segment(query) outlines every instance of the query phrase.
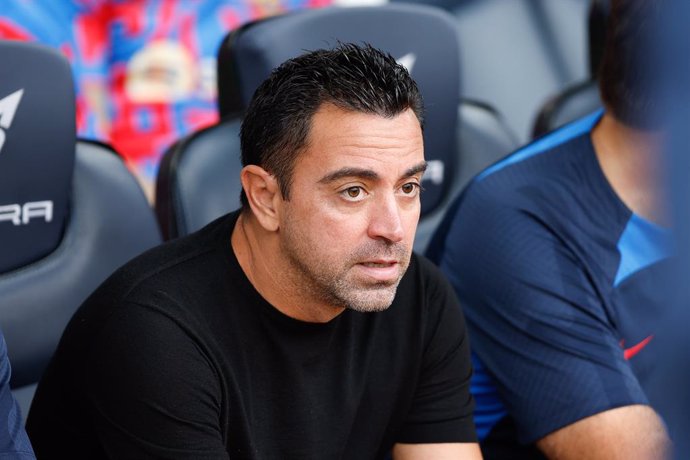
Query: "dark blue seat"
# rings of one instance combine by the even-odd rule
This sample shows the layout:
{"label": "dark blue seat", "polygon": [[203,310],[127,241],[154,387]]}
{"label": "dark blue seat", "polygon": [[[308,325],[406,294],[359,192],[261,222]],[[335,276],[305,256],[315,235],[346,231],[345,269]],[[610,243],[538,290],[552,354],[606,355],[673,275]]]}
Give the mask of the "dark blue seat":
{"label": "dark blue seat", "polygon": [[582,82],[569,86],[548,99],[541,108],[536,118],[533,130],[533,138],[537,138],[546,134],[573,121],[583,117],[593,112],[602,106],[601,100],[597,83],[594,79],[589,79]]}
{"label": "dark blue seat", "polygon": [[[423,249],[446,205],[462,185],[462,144],[474,134],[495,136],[486,144],[493,146],[484,151],[483,166],[512,150],[516,143],[497,114],[485,106],[467,103],[465,111],[460,109],[459,52],[456,27],[451,16],[437,8],[415,5],[392,4],[378,7],[330,8],[301,11],[248,24],[230,33],[220,46],[218,61],[219,110],[224,122],[178,143],[166,155],[159,173],[156,206],[164,234],[172,238],[197,227],[189,216],[197,211],[191,203],[202,206],[202,196],[225,200],[224,209],[229,210],[238,207],[237,195],[227,196],[208,190],[201,193],[202,184],[234,180],[233,186],[223,185],[223,193],[239,189],[239,153],[236,120],[241,117],[256,88],[278,64],[305,51],[333,46],[338,42],[367,42],[391,54],[408,68],[420,87],[426,104],[425,149],[429,167],[423,179],[422,215],[415,244],[417,251]],[[195,155],[223,158],[224,169],[208,167],[195,179],[189,178],[195,174],[184,170],[187,163],[191,169],[203,161],[188,159]],[[223,135],[213,134],[217,130],[225,130],[225,135],[232,138],[222,152],[196,154],[192,151],[209,149],[211,137],[216,143]],[[460,136],[461,116],[467,113],[472,113],[471,120],[483,124],[477,127],[468,126]],[[233,154],[229,148],[238,148]]]}
{"label": "dark blue seat", "polygon": [[[508,125],[518,137],[521,143],[529,140],[532,132],[535,115],[546,99],[563,88],[586,78],[588,74],[586,29],[588,0],[432,0],[445,8],[454,16],[460,38],[461,94],[465,97],[487,102],[497,109],[505,116]],[[388,0],[392,2],[427,3],[428,0]]]}
{"label": "dark blue seat", "polygon": [[533,138],[537,138],[566,124],[582,117],[602,107],[602,102],[598,91],[597,77],[604,50],[606,24],[610,7],[610,0],[592,0],[590,4],[588,25],[589,47],[589,66],[590,74],[585,80],[569,85],[546,100],[536,116],[532,134]]}
{"label": "dark blue seat", "polygon": [[229,118],[213,126],[203,129],[180,140],[168,149],[162,159],[157,177],[155,209],[163,236],[167,240],[188,234],[199,229],[216,218],[240,207],[240,172],[242,168],[240,157],[240,118]]}
{"label": "dark blue seat", "polygon": [[80,303],[117,267],[144,250],[160,242],[159,231],[152,211],[140,187],[118,156],[104,144],[76,140],[74,88],[71,71],[66,59],[55,51],[35,44],[0,40],[0,62],[12,64],[0,66],[0,298],[0,327],[4,333],[13,370],[11,385],[25,416],[36,384],[55,349],[64,327]]}

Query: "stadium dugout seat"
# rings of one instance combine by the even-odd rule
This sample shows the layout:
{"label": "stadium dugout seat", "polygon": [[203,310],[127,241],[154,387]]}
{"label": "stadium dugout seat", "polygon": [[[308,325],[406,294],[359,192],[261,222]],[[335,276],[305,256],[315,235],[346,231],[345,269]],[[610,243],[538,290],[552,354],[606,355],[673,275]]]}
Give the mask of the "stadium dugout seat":
{"label": "stadium dugout seat", "polygon": [[5,337],[12,369],[11,386],[25,417],[35,388],[56,347],[65,326],[78,306],[112,271],[135,255],[160,242],[160,235],[153,212],[137,182],[114,152],[102,144],[77,140],[75,136],[75,95],[70,66],[64,57],[49,48],[24,42],[0,41],[0,77],[0,327]]}
{"label": "stadium dugout seat", "polygon": [[425,149],[429,167],[423,179],[422,214],[414,249],[422,252],[446,206],[471,175],[511,151],[518,144],[499,115],[485,105],[460,101],[458,36],[452,17],[438,8],[416,5],[390,5],[372,7],[328,8],[301,11],[250,23],[228,34],[220,46],[218,61],[219,109],[223,122],[179,141],[165,155],[158,176],[156,206],[161,227],[166,238],[173,238],[195,230],[219,215],[239,206],[239,179],[240,159],[238,135],[240,119],[256,88],[277,65],[308,50],[334,46],[338,42],[368,43],[388,52],[409,69],[419,85],[426,104]]}
{"label": "stadium dugout seat", "polygon": [[[505,118],[507,124],[522,144],[530,139],[536,113],[547,98],[568,86],[585,79],[588,75],[586,27],[588,0],[433,0],[435,4],[442,5],[454,18],[460,38],[461,88],[462,97],[485,102],[496,108]],[[395,3],[416,3],[425,4],[428,0],[389,0]]]}
{"label": "stadium dugout seat", "polygon": [[566,124],[593,112],[602,106],[601,100],[596,79],[603,54],[605,39],[606,22],[608,17],[610,6],[610,0],[592,0],[590,4],[588,25],[589,45],[589,77],[583,81],[570,85],[547,99],[536,116],[532,134],[532,138],[537,138]]}
{"label": "stadium dugout seat", "polygon": [[240,207],[240,172],[242,168],[240,156],[240,119],[236,117],[229,117],[214,125],[187,136],[173,144],[165,153],[160,164],[157,178],[155,208],[160,227],[165,240],[173,239],[188,234],[201,228],[216,218]]}
{"label": "stadium dugout seat", "polygon": [[601,101],[597,84],[595,80],[591,79],[568,87],[562,91],[548,99],[541,108],[536,118],[533,130],[533,138],[535,139],[586,115],[591,113],[601,107]]}

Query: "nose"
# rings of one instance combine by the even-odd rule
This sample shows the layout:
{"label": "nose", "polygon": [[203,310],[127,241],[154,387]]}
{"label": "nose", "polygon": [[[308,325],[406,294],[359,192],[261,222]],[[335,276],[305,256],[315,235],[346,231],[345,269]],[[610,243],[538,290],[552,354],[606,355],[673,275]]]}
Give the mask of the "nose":
{"label": "nose", "polygon": [[369,237],[373,239],[383,239],[393,243],[401,242],[404,239],[405,233],[403,222],[403,212],[394,195],[382,197],[377,200],[375,205],[370,209],[370,218],[368,230]]}

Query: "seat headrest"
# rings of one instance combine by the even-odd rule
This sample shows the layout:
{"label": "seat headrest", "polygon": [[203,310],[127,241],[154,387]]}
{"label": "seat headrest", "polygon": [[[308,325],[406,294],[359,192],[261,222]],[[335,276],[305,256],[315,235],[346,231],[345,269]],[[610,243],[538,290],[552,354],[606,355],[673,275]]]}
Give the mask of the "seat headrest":
{"label": "seat headrest", "polygon": [[332,47],[339,42],[368,43],[389,53],[408,69],[420,88],[425,102],[426,116],[424,137],[426,157],[430,164],[423,184],[425,191],[422,197],[422,215],[433,209],[439,204],[452,180],[456,148],[456,128],[460,88],[459,75],[460,66],[458,36],[452,16],[440,9],[426,6],[409,4],[390,4],[378,7],[326,8],[301,11],[252,23],[232,32],[225,38],[219,50],[218,69],[219,108],[221,116],[238,115],[243,113],[255,90],[274,68],[286,60],[311,50]]}
{"label": "seat headrest", "polygon": [[75,94],[70,66],[65,58],[52,49],[31,43],[0,40],[0,273],[9,271],[41,258],[55,249],[60,242],[67,216],[75,153]]}

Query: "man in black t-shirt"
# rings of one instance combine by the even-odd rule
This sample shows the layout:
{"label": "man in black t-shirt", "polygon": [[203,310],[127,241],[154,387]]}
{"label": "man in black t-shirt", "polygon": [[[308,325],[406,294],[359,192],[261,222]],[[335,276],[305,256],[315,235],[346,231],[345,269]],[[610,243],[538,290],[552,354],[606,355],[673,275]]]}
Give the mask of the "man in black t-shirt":
{"label": "man in black t-shirt", "polygon": [[408,72],[390,56],[368,46],[341,45],[334,49],[315,51],[284,63],[257,89],[242,126],[242,209],[215,221],[197,233],[153,249],[120,269],[87,300],[72,320],[36,393],[27,428],[39,458],[217,458],[286,459],[383,458],[391,452],[395,459],[481,458],[473,428],[469,351],[462,312],[448,283],[429,262],[411,253],[420,207],[420,181],[425,168],[421,126],[423,101]]}

